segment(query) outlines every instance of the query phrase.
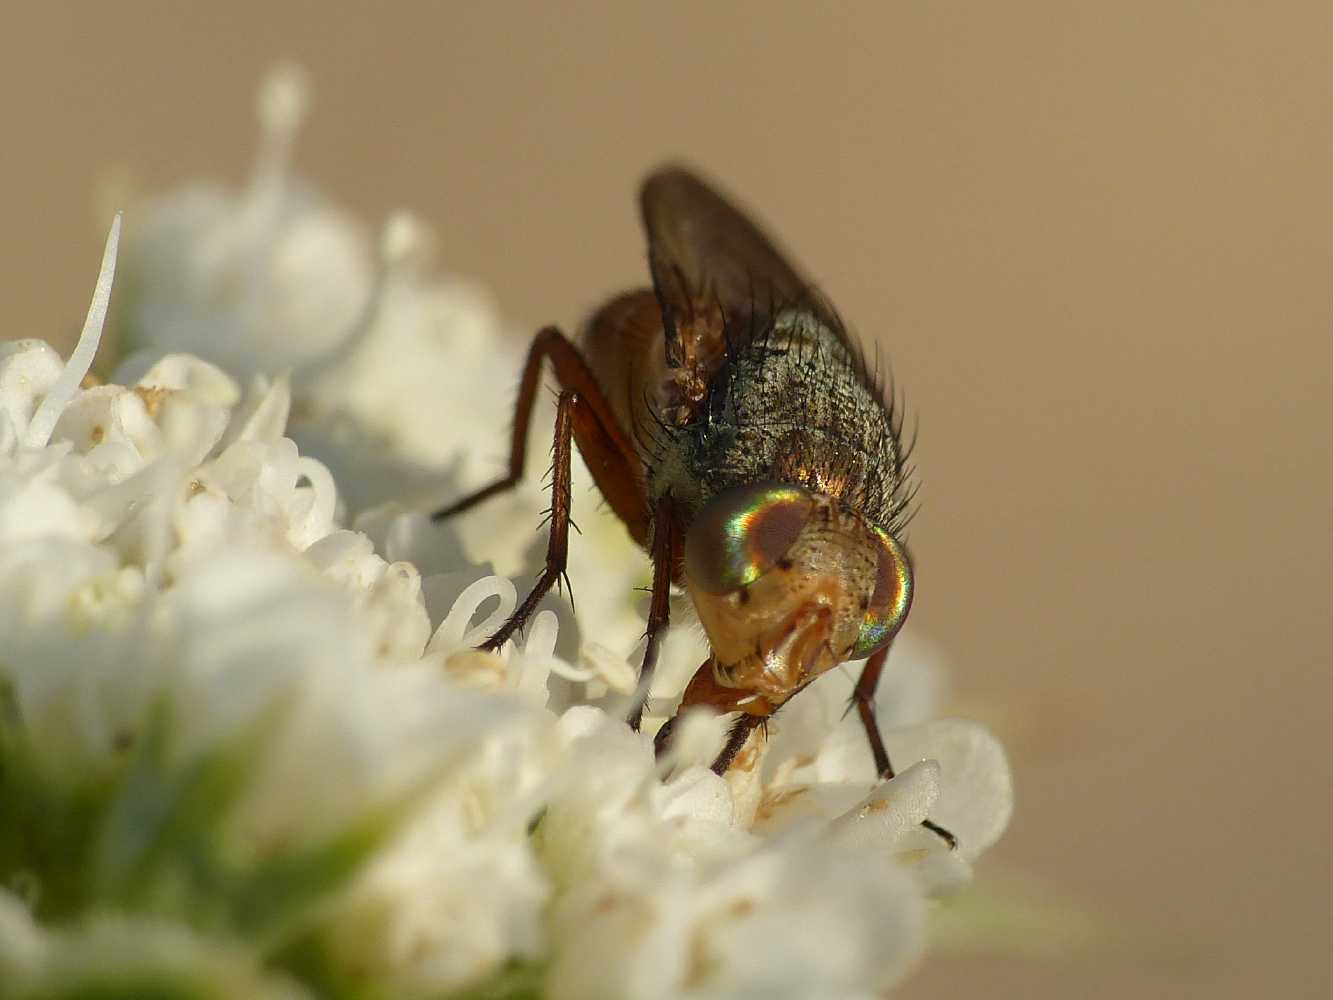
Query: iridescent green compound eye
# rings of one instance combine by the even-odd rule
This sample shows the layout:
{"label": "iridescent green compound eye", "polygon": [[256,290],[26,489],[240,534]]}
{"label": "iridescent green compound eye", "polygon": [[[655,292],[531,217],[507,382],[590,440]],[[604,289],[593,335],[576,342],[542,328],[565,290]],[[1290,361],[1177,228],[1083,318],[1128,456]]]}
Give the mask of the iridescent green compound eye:
{"label": "iridescent green compound eye", "polygon": [[684,570],[692,585],[711,594],[725,594],[747,586],[778,564],[800,535],[815,505],[812,496],[802,488],[790,485],[768,483],[737,487],[724,491],[705,504],[690,526],[684,546]]}
{"label": "iridescent green compound eye", "polygon": [[867,657],[885,645],[901,628],[911,604],[913,591],[912,568],[905,549],[889,534],[876,526],[872,526],[880,543],[876,583],[856,642],[849,656],[850,660]]}

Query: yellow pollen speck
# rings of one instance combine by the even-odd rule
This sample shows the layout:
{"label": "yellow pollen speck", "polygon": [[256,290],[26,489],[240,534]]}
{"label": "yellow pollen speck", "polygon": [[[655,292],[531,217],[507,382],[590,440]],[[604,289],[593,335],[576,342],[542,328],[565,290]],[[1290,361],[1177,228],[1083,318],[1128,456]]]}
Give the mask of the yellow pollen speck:
{"label": "yellow pollen speck", "polygon": [[173,390],[157,387],[134,387],[133,392],[140,397],[150,418],[156,419],[161,408],[162,402],[171,394]]}
{"label": "yellow pollen speck", "polygon": [[747,915],[755,910],[755,904],[753,900],[745,898],[741,898],[732,902],[727,908],[728,915],[734,917],[742,917]]}
{"label": "yellow pollen speck", "polygon": [[860,811],[858,815],[862,818],[882,812],[889,808],[892,800],[890,796],[876,799],[864,806]]}
{"label": "yellow pollen speck", "polygon": [[446,671],[457,680],[486,689],[492,689],[503,685],[507,677],[507,665],[497,654],[480,650],[470,649],[456,653],[448,658],[445,664]]}
{"label": "yellow pollen speck", "polygon": [[756,821],[770,819],[779,809],[808,791],[808,786],[797,786],[775,791],[766,792],[756,811]]}
{"label": "yellow pollen speck", "polygon": [[752,771],[757,764],[759,756],[757,748],[752,741],[745,746],[735,758],[729,770],[744,772]]}
{"label": "yellow pollen speck", "polygon": [[603,915],[613,911],[621,905],[621,897],[615,893],[607,893],[599,898],[594,905],[593,910],[594,914]]}
{"label": "yellow pollen speck", "polygon": [[714,972],[719,964],[718,959],[713,956],[708,946],[707,938],[702,929],[696,929],[691,936],[688,951],[688,964],[682,985],[687,989],[693,989],[702,985]]}

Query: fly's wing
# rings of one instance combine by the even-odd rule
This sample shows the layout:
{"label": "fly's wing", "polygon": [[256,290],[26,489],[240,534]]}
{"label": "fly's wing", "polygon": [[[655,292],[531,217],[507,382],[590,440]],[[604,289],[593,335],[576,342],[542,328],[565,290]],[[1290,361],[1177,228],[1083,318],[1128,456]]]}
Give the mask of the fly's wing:
{"label": "fly's wing", "polygon": [[753,222],[697,176],[679,167],[667,167],[650,175],[641,189],[641,208],[648,239],[654,288],[662,311],[669,363],[678,364],[690,348],[681,341],[689,338],[689,327],[720,309],[730,330],[752,330],[755,320],[770,316],[778,307],[799,305],[813,312],[842,338],[842,327],[831,310]]}

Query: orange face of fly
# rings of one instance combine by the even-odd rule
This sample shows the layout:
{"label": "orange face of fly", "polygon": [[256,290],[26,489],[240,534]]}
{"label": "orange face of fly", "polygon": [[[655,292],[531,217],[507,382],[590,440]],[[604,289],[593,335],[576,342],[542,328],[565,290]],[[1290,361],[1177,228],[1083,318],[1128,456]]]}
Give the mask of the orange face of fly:
{"label": "orange face of fly", "polygon": [[886,644],[901,627],[911,603],[913,573],[905,550],[890,534],[831,499],[792,485],[766,483],[732,488],[711,499],[692,521],[684,542],[685,581],[713,649],[713,669],[720,686],[754,692],[775,707],[810,680],[844,660],[865,658]]}

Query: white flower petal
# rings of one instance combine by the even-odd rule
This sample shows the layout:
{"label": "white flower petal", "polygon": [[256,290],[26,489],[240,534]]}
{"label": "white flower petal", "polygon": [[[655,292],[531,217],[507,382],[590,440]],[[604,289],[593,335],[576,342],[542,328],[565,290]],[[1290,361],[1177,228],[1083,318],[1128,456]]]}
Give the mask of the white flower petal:
{"label": "white flower petal", "polygon": [[77,343],[68,363],[39,406],[27,430],[26,441],[29,447],[40,448],[46,444],[62,410],[78,389],[80,383],[90,369],[99,344],[108,308],[115,271],[121,228],[121,216],[118,212],[112,223],[105,245],[99,274],[84,325]]}
{"label": "white flower petal", "polygon": [[30,424],[40,402],[49,392],[59,378],[65,367],[58,353],[45,342],[34,340],[19,340],[10,342],[0,342],[0,411],[6,418],[4,422],[12,432],[11,443],[6,452],[12,451],[15,446],[26,441]]}
{"label": "white flower petal", "polygon": [[1011,772],[1002,746],[983,725],[965,720],[939,720],[925,725],[889,733],[887,743],[891,756],[897,761],[932,759],[938,761],[941,769],[941,796],[930,817],[958,837],[958,848],[965,858],[974,859],[995,843],[1008,825],[1013,810],[1013,792]]}
{"label": "white flower petal", "polygon": [[901,772],[893,779],[876,786],[860,803],[845,813],[833,823],[831,832],[841,846],[852,851],[860,849],[871,852],[877,844],[882,848],[892,844],[932,815],[932,810],[940,795],[940,766],[933,761],[922,761]]}

